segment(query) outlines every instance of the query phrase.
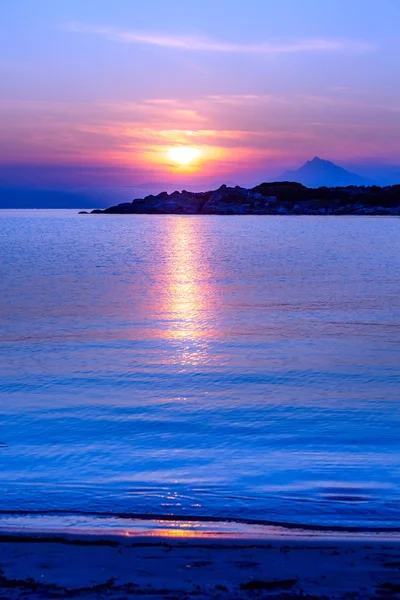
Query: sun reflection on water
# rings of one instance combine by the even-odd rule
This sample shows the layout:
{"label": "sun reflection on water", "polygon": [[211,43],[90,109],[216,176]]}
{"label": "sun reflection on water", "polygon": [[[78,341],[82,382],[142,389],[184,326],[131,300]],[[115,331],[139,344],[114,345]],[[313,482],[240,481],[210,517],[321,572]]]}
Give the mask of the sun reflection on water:
{"label": "sun reflection on water", "polygon": [[171,520],[153,519],[145,523],[136,522],[136,527],[122,531],[123,535],[127,537],[136,537],[141,535],[149,537],[186,538],[201,538],[226,536],[235,532],[239,532],[241,527],[233,523],[218,522],[214,523],[201,521],[189,520]]}
{"label": "sun reflection on water", "polygon": [[183,366],[204,364],[210,359],[209,354],[210,322],[213,311],[213,296],[209,278],[209,273],[200,237],[196,227],[197,223],[196,219],[183,217],[172,220],[168,235],[167,267],[167,289],[164,296],[164,303],[162,309],[168,318],[167,336],[178,344],[179,352],[179,361]]}

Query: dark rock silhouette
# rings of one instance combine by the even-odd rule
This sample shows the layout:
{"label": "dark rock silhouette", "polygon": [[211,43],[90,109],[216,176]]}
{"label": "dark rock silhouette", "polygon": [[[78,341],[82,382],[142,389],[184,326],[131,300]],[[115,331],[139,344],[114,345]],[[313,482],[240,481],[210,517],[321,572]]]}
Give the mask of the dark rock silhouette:
{"label": "dark rock silhouette", "polygon": [[345,187],[332,187],[308,188],[299,183],[287,182],[262,183],[262,184],[250,189],[237,186],[233,187],[222,186],[214,191],[200,192],[176,191],[170,194],[163,192],[157,195],[150,195],[142,199],[136,199],[131,203],[125,203],[102,210],[93,210],[90,214],[204,214],[227,215],[286,215],[290,214],[319,215],[400,215],[400,185],[381,188],[376,186],[362,187],[351,186]]}
{"label": "dark rock silhouette", "polygon": [[371,185],[372,182],[356,174],[352,173],[330,161],[321,159],[315,156],[312,160],[307,162],[297,170],[287,171],[277,179],[281,181],[293,181],[311,187],[317,187],[324,186],[335,187],[340,186],[342,187],[354,185],[360,186],[365,185]]}

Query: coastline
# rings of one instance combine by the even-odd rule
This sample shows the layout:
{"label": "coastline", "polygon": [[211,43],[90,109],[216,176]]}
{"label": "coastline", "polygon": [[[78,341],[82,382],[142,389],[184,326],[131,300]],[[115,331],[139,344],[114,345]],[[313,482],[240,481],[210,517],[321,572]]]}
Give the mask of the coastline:
{"label": "coastline", "polygon": [[[147,214],[206,215],[354,215],[377,216],[400,216],[400,185],[383,187],[373,186],[366,187],[362,186],[308,188],[298,183],[285,181],[264,183],[249,189],[238,186],[230,187],[223,185],[217,189],[204,192],[176,191],[170,194],[165,192],[136,199],[103,209],[92,210],[89,214]],[[79,214],[88,214],[87,210]]]}
{"label": "coastline", "polygon": [[247,534],[220,533],[211,530],[197,535],[192,532],[176,531],[122,535],[78,532],[44,532],[21,531],[8,532],[0,529],[0,598],[5,600],[53,598],[108,598],[115,600],[138,595],[148,598],[197,598],[272,598],[286,600],[297,598],[320,600],[344,598],[370,599],[379,597],[396,598],[400,591],[400,539],[373,535],[343,537],[337,533],[331,537],[320,533],[314,537],[308,532],[251,537]]}

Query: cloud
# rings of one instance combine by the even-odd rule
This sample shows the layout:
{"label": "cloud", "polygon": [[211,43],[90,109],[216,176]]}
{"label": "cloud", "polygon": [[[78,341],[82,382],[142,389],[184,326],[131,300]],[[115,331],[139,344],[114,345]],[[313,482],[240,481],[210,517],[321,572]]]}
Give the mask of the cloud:
{"label": "cloud", "polygon": [[255,54],[261,55],[284,54],[303,52],[314,52],[369,51],[374,48],[371,44],[356,40],[325,39],[321,38],[307,39],[289,42],[272,41],[268,42],[242,44],[218,41],[195,36],[168,35],[157,33],[122,30],[117,28],[97,26],[91,26],[78,23],[71,23],[63,28],[73,32],[98,35],[117,42],[149,45],[186,51]]}

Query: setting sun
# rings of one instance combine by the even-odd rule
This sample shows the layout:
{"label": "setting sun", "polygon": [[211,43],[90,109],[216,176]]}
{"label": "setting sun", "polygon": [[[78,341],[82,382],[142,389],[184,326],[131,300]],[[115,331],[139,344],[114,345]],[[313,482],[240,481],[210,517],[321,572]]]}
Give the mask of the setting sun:
{"label": "setting sun", "polygon": [[201,151],[197,148],[193,147],[179,146],[180,147],[175,147],[168,150],[167,155],[168,158],[178,165],[185,166],[192,164],[193,162],[201,156]]}

